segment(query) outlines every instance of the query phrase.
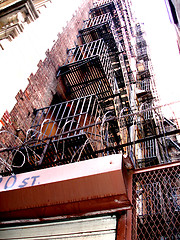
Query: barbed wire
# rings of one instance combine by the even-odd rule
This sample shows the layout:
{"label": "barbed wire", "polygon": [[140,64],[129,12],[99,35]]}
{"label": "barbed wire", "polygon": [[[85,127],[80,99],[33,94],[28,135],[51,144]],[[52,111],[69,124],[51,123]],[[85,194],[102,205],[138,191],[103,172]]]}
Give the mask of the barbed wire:
{"label": "barbed wire", "polygon": [[[16,146],[10,148],[1,143],[0,153],[6,152],[10,152],[7,159],[0,157],[0,162],[8,171],[12,172],[14,168],[20,168],[24,166],[26,157],[24,153],[20,149],[24,147],[27,157],[27,161],[30,162],[29,151],[34,155],[34,163],[39,164],[41,160],[41,156],[32,149],[33,144],[37,144],[37,142],[42,144],[49,140],[53,143],[55,153],[58,154],[58,145],[60,140],[64,141],[63,142],[62,160],[63,160],[65,148],[65,143],[63,137],[63,135],[72,133],[76,131],[80,131],[91,127],[95,127],[95,137],[96,135],[96,129],[99,124],[100,126],[100,137],[101,147],[107,147],[106,134],[109,130],[109,122],[115,120],[120,120],[126,118],[132,117],[132,123],[133,125],[137,124],[138,120],[137,119],[137,115],[144,119],[142,114],[149,111],[153,111],[157,113],[157,110],[164,107],[171,106],[169,105],[180,103],[180,100],[172,103],[168,103],[158,106],[154,106],[144,109],[142,104],[140,109],[133,112],[131,109],[126,107],[122,109],[118,117],[110,115],[108,117],[106,116],[112,112],[110,111],[105,113],[102,119],[99,116],[96,120],[95,123],[87,125],[83,127],[79,127],[70,131],[64,131],[67,124],[72,122],[73,120],[67,121],[61,129],[60,133],[56,135],[50,137],[46,136],[42,139],[42,131],[43,125],[50,119],[45,119],[42,123],[39,131],[35,129],[31,128],[27,130],[26,134],[25,141],[22,141],[19,137],[12,133],[6,130],[0,131],[0,134],[8,134],[13,135],[15,139],[19,141],[20,144]],[[97,142],[93,139],[87,139],[84,144],[79,147],[74,153],[72,157],[70,162],[72,162],[76,154],[80,151],[78,158],[78,162],[86,145],[86,144],[92,142]],[[23,158],[22,162],[19,166],[13,165],[13,161],[16,155],[17,154],[21,154]],[[164,118],[159,117],[158,122],[161,123],[164,121]],[[58,141],[57,146],[56,146],[53,141],[56,137]],[[163,136],[165,136],[165,131],[163,127]],[[126,114],[126,111],[131,111],[131,113]],[[133,146],[135,145],[135,141],[133,139]],[[11,164],[7,162],[11,159]],[[33,134],[29,137],[31,131]],[[34,140],[33,139],[34,137],[38,137]],[[54,161],[57,161],[56,157]],[[123,126],[120,124],[121,128]]]}

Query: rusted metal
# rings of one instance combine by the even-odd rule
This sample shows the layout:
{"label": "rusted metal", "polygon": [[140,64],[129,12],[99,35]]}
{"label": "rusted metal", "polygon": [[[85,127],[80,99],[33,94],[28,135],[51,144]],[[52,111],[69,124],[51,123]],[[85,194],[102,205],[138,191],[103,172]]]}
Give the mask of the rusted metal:
{"label": "rusted metal", "polygon": [[130,207],[130,203],[128,199],[122,171],[122,155],[118,154],[70,164],[47,169],[30,172],[2,178],[0,185],[0,219],[3,220],[27,218],[39,218],[62,215],[80,215],[91,212],[100,211],[107,211]]}
{"label": "rusted metal", "polygon": [[133,195],[132,202],[133,206],[132,213],[132,240],[137,239],[143,240],[144,239],[179,239],[180,235],[179,234],[180,218],[179,220],[180,206],[180,198],[179,200],[180,188],[179,176],[180,170],[180,161],[178,162],[156,167],[145,169],[138,170],[134,172],[133,179]]}
{"label": "rusted metal", "polygon": [[134,174],[144,173],[153,171],[157,170],[161,171],[159,170],[163,170],[170,167],[178,167],[180,163],[179,160],[174,162],[173,162],[160,165],[147,167],[145,168],[138,169],[134,170]]}
{"label": "rusted metal", "polygon": [[126,224],[127,218],[126,213],[122,213],[124,214],[121,214],[119,218],[117,220],[117,229],[116,240],[122,240],[126,239],[126,228],[127,228]]}

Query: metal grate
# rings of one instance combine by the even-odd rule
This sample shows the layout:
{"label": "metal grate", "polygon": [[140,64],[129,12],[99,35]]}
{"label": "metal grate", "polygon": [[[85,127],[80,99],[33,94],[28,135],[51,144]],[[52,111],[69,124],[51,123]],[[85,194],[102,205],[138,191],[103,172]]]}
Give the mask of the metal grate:
{"label": "metal grate", "polygon": [[[54,136],[54,140],[57,135],[60,135],[59,139],[69,138],[67,137],[73,136],[87,132],[91,134],[91,136],[94,131],[92,127],[92,129],[87,129],[77,130],[80,128],[84,128],[89,125],[96,122],[97,118],[102,116],[102,111],[97,101],[97,98],[94,95],[88,96],[81,98],[72,100],[47,107],[36,110],[36,114],[34,120],[34,122],[31,127],[31,131],[37,132],[36,138],[44,139]],[[67,132],[67,134],[63,134]]]}
{"label": "metal grate", "polygon": [[95,40],[102,38],[103,38],[109,49],[107,50],[110,52],[116,52],[121,50],[119,49],[118,48],[119,38],[114,24],[113,19],[110,13],[107,13],[93,18],[87,19],[89,20],[84,21],[84,25],[83,28],[79,32],[84,43],[88,43]]}
{"label": "metal grate", "polygon": [[99,7],[99,6],[107,4],[112,2],[112,0],[99,0],[93,3],[94,7]]}
{"label": "metal grate", "polygon": [[144,121],[148,120],[153,119],[153,112],[152,108],[153,106],[151,102],[144,102],[141,106],[141,110],[143,111],[142,116],[142,121]]}
{"label": "metal grate", "polygon": [[132,240],[138,239],[141,240],[150,240],[154,239],[155,240],[176,239],[180,239],[180,194],[180,182],[179,169],[180,163],[172,164],[162,166],[157,168],[151,169],[142,170],[134,174],[133,179],[133,183],[132,202],[133,206],[132,217]]}
{"label": "metal grate", "polygon": [[[35,110],[33,123],[31,127],[25,134],[26,136],[24,141],[19,140],[18,144],[11,148],[6,148],[0,155],[0,157],[9,163],[7,170],[11,172],[17,173],[35,170],[36,169],[50,167],[63,164],[67,164],[73,162],[85,160],[104,155],[106,153],[95,153],[106,147],[112,147],[117,144],[116,142],[117,138],[117,134],[115,130],[117,127],[117,122],[113,121],[110,125],[106,120],[113,117],[111,110],[104,114],[102,108],[101,108],[95,95],[91,95],[61,103]],[[18,140],[18,137],[14,136],[15,140]],[[8,135],[8,132],[3,133]]]}
{"label": "metal grate", "polygon": [[107,13],[93,18],[91,18],[85,21],[84,22],[82,30],[89,28],[91,28],[98,25],[103,24],[109,21],[112,21],[112,18],[110,13]]}
{"label": "metal grate", "polygon": [[137,149],[139,146],[140,151],[137,151],[137,157],[136,155],[137,162],[137,166],[135,167],[139,168],[151,166],[158,164],[159,164],[158,159],[159,153],[158,148],[158,144],[156,139],[149,139],[151,140],[147,140],[140,144],[137,144]]}
{"label": "metal grate", "polygon": [[95,41],[79,46],[77,46],[71,49],[68,49],[68,55],[66,60],[64,64],[64,65],[71,64],[88,59],[92,57],[98,56],[100,57],[106,55],[107,51],[107,49],[104,43],[103,39],[98,39],[100,40]]}
{"label": "metal grate", "polygon": [[91,17],[99,16],[100,15],[110,12],[112,16],[113,16],[115,8],[114,2],[110,0],[104,0],[96,2],[93,4],[94,6],[91,10],[90,8],[90,12],[89,12]]}
{"label": "metal grate", "polygon": [[136,84],[137,88],[141,89],[139,90],[144,90],[146,92],[150,92],[151,90],[151,88],[150,79],[146,79],[142,81],[137,81]]}
{"label": "metal grate", "polygon": [[78,154],[74,156],[75,152],[82,147],[84,143],[84,149],[83,157],[87,159],[93,157],[93,152],[100,148],[102,142],[100,132],[99,126],[94,125],[97,121],[97,120],[102,118],[102,110],[99,105],[97,99],[98,98],[93,95],[81,98],[72,100],[36,110],[36,114],[32,125],[27,135],[27,140],[32,139],[35,143],[30,145],[31,149],[42,157],[39,158],[41,159],[35,158],[34,154],[29,154],[30,158],[29,162],[33,163],[37,163],[39,165],[43,163],[45,164],[55,162],[66,163],[71,162],[77,159]]}
{"label": "metal grate", "polygon": [[60,67],[59,68],[57,76],[60,78],[60,81],[63,80],[69,88],[71,93],[71,98],[77,98],[89,95],[95,94],[98,98],[100,100],[106,99],[110,97],[119,92],[109,56],[103,39],[102,39],[92,42],[73,48],[68,51],[68,56],[64,66]]}
{"label": "metal grate", "polygon": [[[117,135],[117,121],[113,120],[109,124],[108,119],[113,117],[113,111],[109,111],[104,113],[95,95],[91,95],[61,103],[38,109],[34,111],[34,120],[30,129],[26,132],[24,141],[21,141],[17,136],[13,135],[16,143],[12,148],[3,148],[0,154],[0,158],[6,162],[6,174],[11,172],[18,173],[70,163],[90,159],[107,155],[115,152],[113,149],[106,153],[98,151],[107,147],[114,147],[119,142],[119,138]],[[7,132],[1,133],[5,135],[11,134],[6,131]]]}

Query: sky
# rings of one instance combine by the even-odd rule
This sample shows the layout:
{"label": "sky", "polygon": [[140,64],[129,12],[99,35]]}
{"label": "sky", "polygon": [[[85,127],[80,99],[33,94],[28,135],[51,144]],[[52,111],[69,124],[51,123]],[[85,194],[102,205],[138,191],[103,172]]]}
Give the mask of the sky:
{"label": "sky", "polygon": [[7,42],[7,46],[5,46],[5,50],[0,51],[0,81],[1,85],[0,90],[0,119],[7,108],[10,112],[16,102],[15,97],[19,90],[21,89],[24,91],[29,81],[27,80],[31,73],[36,73],[37,69],[37,65],[40,60],[44,60],[46,50],[51,48],[57,38],[58,32],[62,32],[63,28],[67,23],[83,1],[84,0],[68,0],[64,1],[56,0],[52,0],[48,7],[44,10],[38,19],[34,22],[26,26],[23,33],[21,34],[11,42]]}
{"label": "sky", "polygon": [[[131,0],[134,8],[136,11],[136,16],[139,21],[140,22],[145,24],[143,26],[146,32],[145,36],[147,40],[149,46],[151,59],[152,61],[155,77],[157,89],[160,96],[161,102],[159,102],[163,105],[175,102],[180,101],[180,96],[179,92],[180,86],[180,56],[177,45],[176,39],[176,33],[174,27],[170,22],[166,7],[164,0]],[[168,117],[174,116],[175,112],[176,118],[180,118],[180,103],[172,104],[167,107],[162,109],[164,114]]]}
{"label": "sky", "polygon": [[[8,43],[8,47],[3,51],[0,51],[1,80],[0,95],[0,117],[2,116],[5,110],[11,111],[11,110],[15,103],[15,96],[20,89],[24,91],[28,83],[27,79],[32,72],[35,73],[37,69],[37,65],[40,60],[45,58],[45,52],[48,48],[50,49],[57,37],[57,32],[61,32],[63,28],[76,10],[83,0],[65,0],[67,1],[52,0],[53,4],[49,4],[48,8],[44,10],[40,17],[36,22],[29,24],[21,35],[10,43]],[[151,58],[153,64],[158,91],[162,100],[162,104],[173,102],[180,100],[179,93],[180,86],[179,75],[180,57],[176,42],[176,34],[174,28],[170,23],[164,0],[131,0],[135,10],[136,10],[136,16],[140,22],[144,23],[144,28],[146,31],[147,40],[150,45]],[[177,115],[180,111],[175,110]]]}

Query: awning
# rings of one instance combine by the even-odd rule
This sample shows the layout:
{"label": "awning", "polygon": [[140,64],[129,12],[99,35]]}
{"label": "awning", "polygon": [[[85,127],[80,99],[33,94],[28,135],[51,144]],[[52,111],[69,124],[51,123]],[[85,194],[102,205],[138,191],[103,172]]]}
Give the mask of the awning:
{"label": "awning", "polygon": [[4,220],[28,218],[39,218],[57,216],[70,216],[81,215],[92,212],[106,212],[129,208],[130,207],[130,203],[128,199],[122,171],[122,154],[115,154],[117,155],[112,155],[74,163],[36,171],[4,177],[0,181],[0,219]]}

